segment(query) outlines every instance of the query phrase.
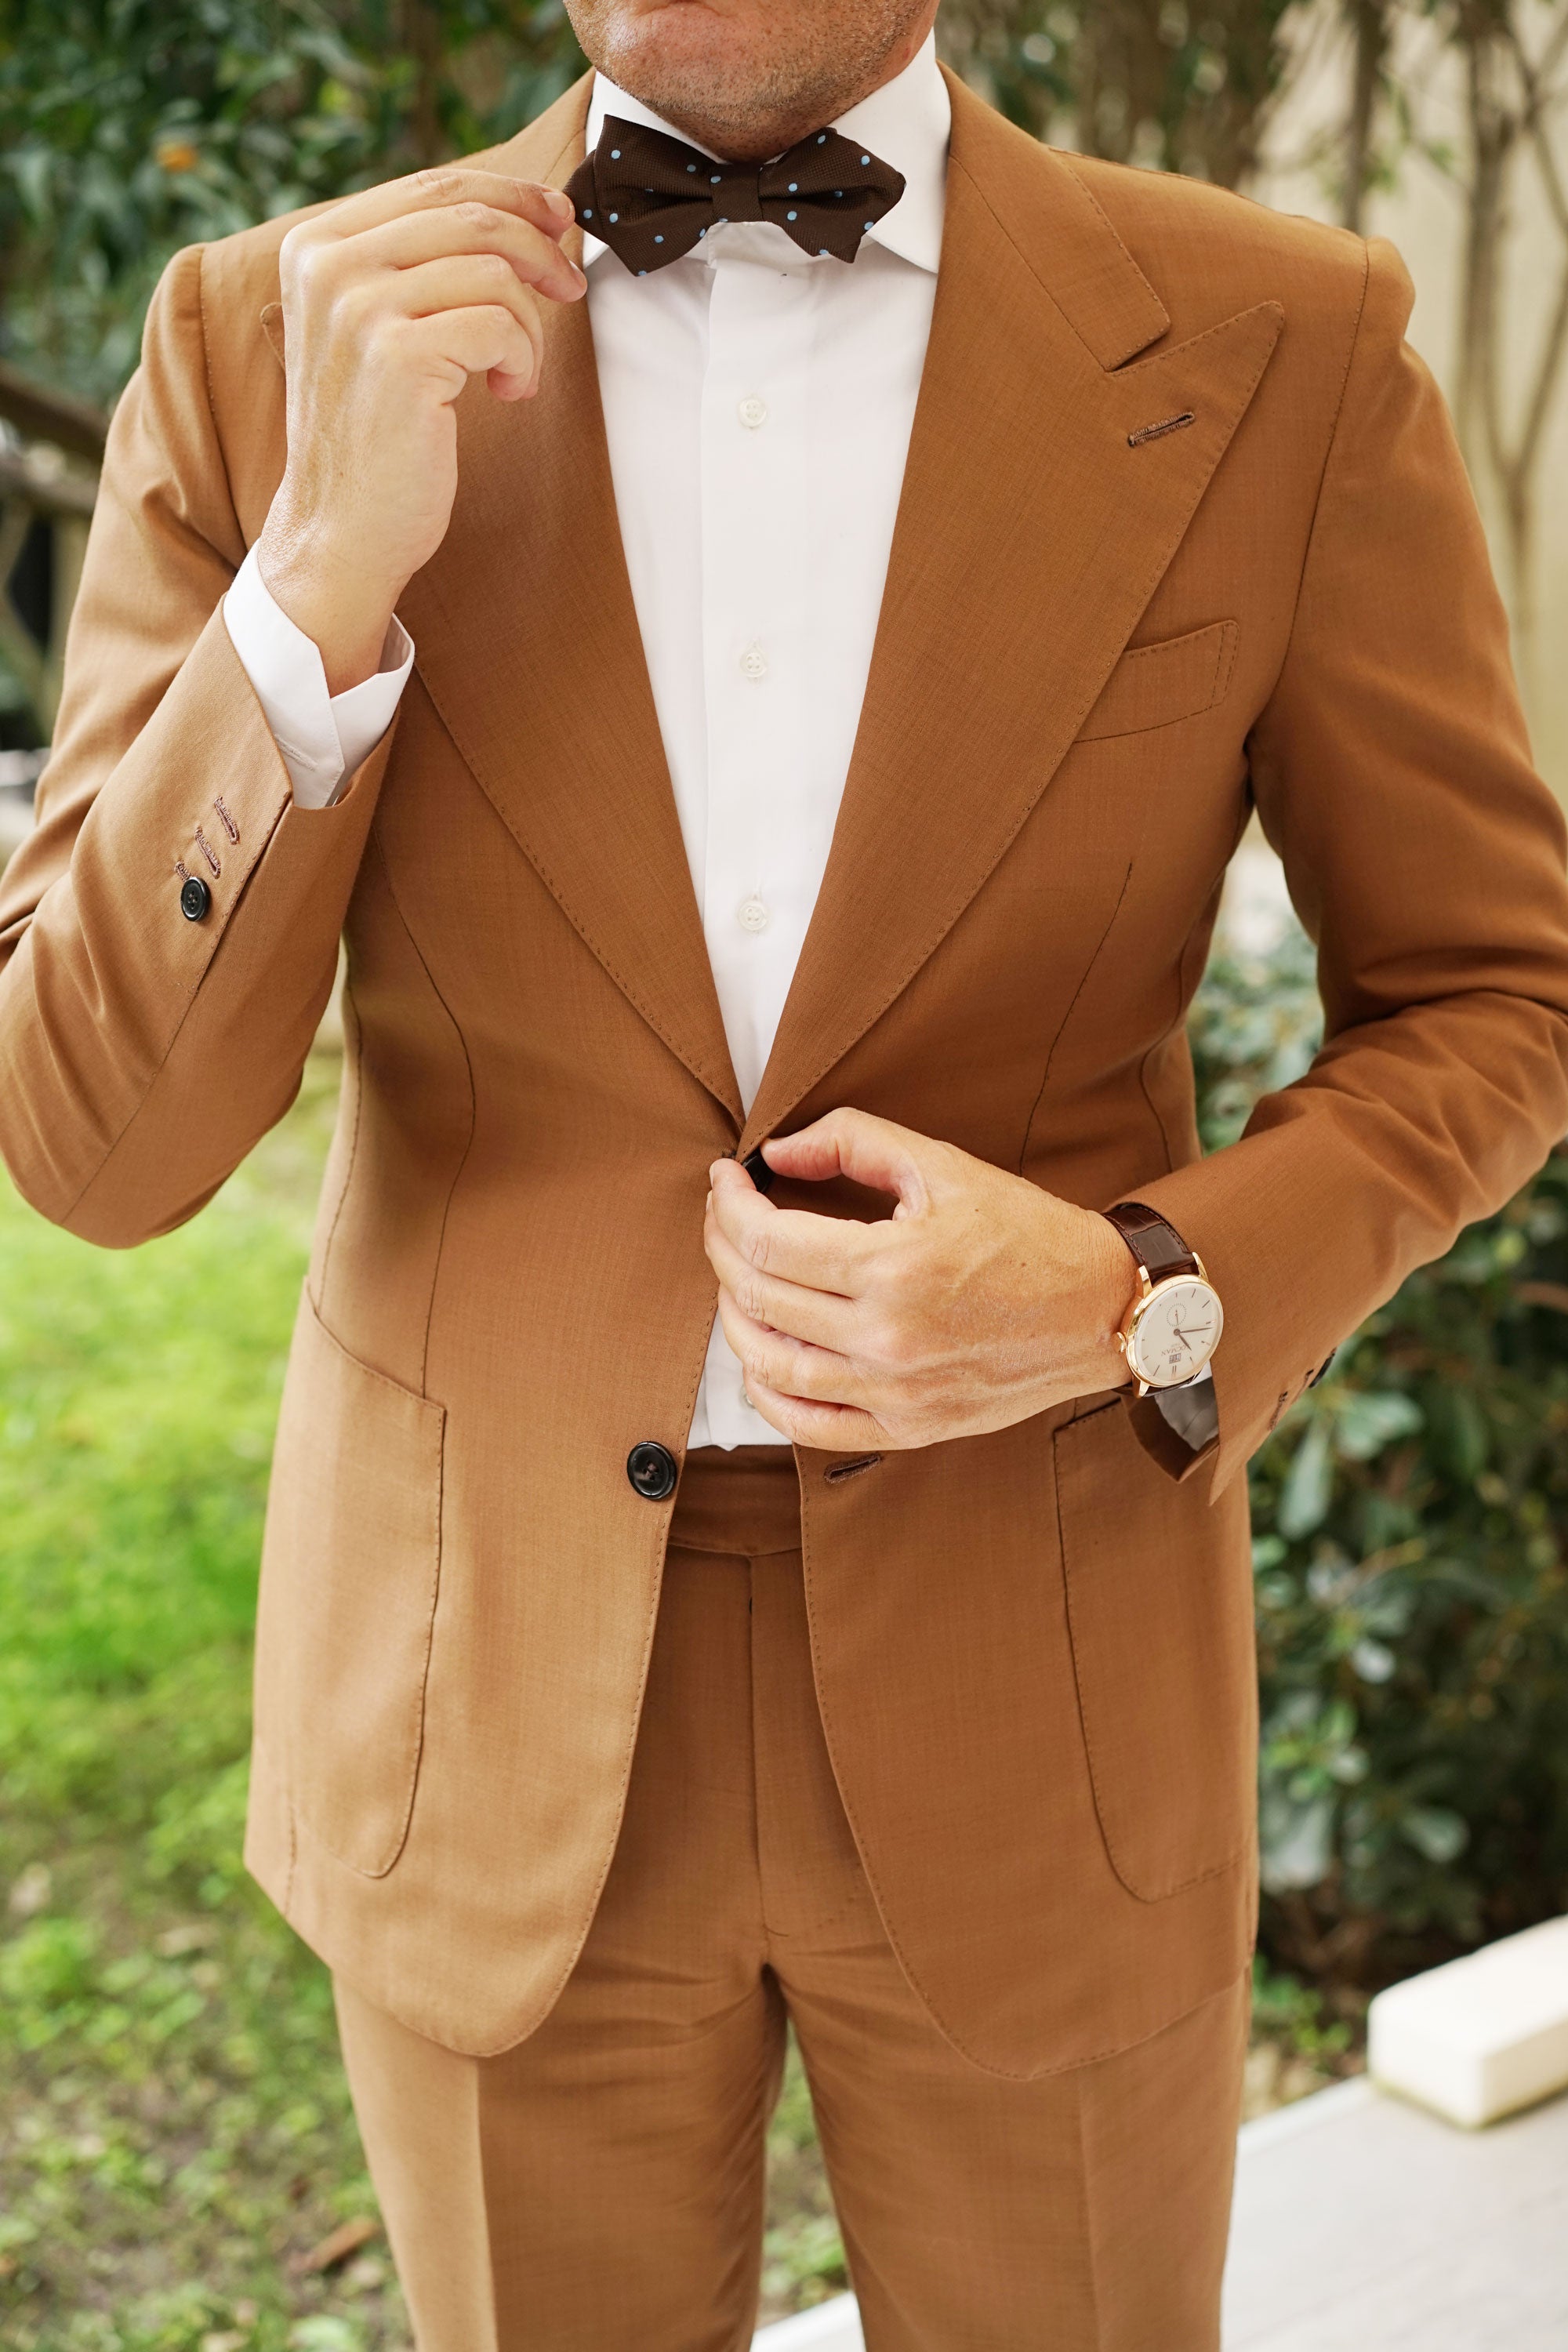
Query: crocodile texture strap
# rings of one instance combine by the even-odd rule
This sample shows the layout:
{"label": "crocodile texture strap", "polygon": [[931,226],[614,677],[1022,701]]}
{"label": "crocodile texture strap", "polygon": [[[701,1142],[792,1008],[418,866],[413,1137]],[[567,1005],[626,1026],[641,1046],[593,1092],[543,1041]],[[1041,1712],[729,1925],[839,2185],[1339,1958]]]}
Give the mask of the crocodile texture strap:
{"label": "crocodile texture strap", "polygon": [[1155,1211],[1139,1202],[1123,1202],[1104,1213],[1147,1273],[1152,1283],[1177,1276],[1198,1276],[1201,1271],[1197,1259],[1175,1229]]}

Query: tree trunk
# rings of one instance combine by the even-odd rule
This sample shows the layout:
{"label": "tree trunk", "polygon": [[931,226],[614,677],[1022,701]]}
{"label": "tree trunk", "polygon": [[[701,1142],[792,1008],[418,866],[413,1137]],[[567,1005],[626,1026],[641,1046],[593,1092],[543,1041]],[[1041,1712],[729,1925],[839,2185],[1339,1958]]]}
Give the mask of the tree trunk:
{"label": "tree trunk", "polygon": [[[1517,667],[1528,706],[1538,685],[1537,523],[1542,456],[1568,351],[1568,193],[1555,142],[1568,102],[1568,90],[1558,79],[1568,53],[1568,19],[1561,16],[1533,57],[1526,46],[1519,0],[1464,0],[1454,27],[1464,54],[1471,158],[1461,295],[1455,422],[1477,488],[1492,493]],[[1510,345],[1504,299],[1504,262],[1513,215],[1516,170],[1525,155],[1531,159],[1563,247],[1541,334],[1528,364],[1521,365]]]}
{"label": "tree trunk", "polygon": [[402,0],[402,46],[411,63],[413,78],[410,106],[406,122],[405,145],[414,168],[423,169],[447,159],[447,147],[441,120],[439,100],[444,49],[442,13],[437,0]]}
{"label": "tree trunk", "polygon": [[1363,233],[1364,204],[1373,160],[1373,137],[1388,43],[1386,0],[1349,0],[1348,12],[1353,45],[1352,100],[1346,129],[1344,178],[1341,213],[1342,225],[1357,234]]}

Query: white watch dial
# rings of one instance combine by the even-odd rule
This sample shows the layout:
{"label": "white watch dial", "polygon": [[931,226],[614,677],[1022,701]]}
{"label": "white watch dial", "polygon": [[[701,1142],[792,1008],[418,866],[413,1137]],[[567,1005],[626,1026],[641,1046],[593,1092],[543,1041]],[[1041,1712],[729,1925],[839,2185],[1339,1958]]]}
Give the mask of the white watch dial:
{"label": "white watch dial", "polygon": [[1171,1387],[1187,1381],[1205,1368],[1214,1355],[1224,1319],[1218,1295],[1208,1282],[1195,1276],[1169,1279],[1158,1284],[1137,1311],[1127,1342],[1128,1361],[1138,1378],[1152,1388]]}

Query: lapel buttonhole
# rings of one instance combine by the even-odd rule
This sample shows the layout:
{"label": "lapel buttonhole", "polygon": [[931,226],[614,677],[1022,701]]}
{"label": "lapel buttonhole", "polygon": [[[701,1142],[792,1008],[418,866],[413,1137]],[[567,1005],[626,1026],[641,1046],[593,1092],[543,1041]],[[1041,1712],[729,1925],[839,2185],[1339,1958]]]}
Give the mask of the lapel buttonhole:
{"label": "lapel buttonhole", "polygon": [[1187,411],[1139,428],[1127,436],[1128,446],[1136,447],[1195,423],[1195,412]]}

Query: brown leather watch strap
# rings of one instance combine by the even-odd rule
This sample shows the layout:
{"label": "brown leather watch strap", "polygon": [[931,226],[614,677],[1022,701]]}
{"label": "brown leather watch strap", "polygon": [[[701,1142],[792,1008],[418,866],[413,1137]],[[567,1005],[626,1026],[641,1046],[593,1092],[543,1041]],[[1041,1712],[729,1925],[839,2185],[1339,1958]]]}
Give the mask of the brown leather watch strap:
{"label": "brown leather watch strap", "polygon": [[1202,1270],[1197,1259],[1177,1231],[1155,1211],[1139,1202],[1123,1202],[1104,1213],[1153,1283],[1177,1276],[1199,1276]]}

